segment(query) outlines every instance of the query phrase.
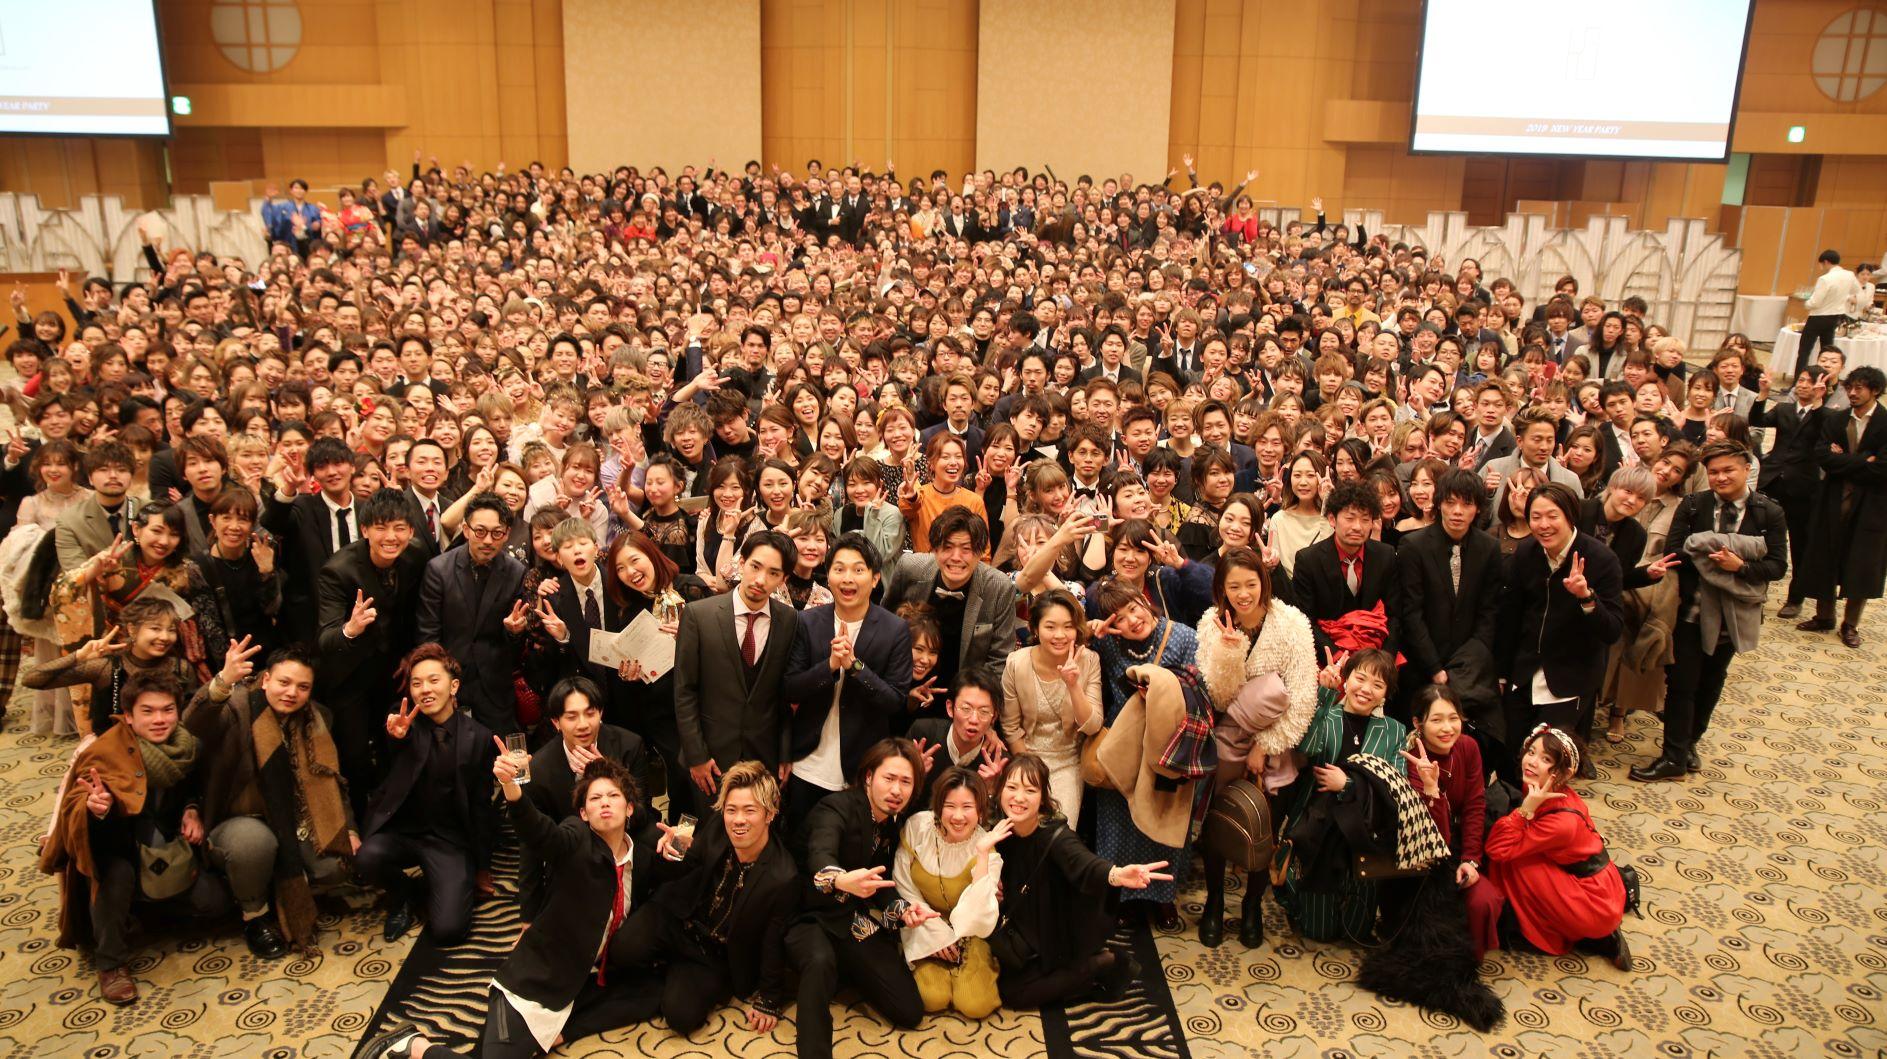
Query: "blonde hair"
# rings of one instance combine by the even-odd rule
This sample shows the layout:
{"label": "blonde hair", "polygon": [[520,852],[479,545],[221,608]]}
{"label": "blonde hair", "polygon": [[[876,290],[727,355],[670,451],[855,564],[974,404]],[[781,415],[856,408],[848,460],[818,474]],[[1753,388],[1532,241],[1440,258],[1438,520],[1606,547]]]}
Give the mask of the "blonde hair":
{"label": "blonde hair", "polygon": [[711,806],[717,812],[722,810],[730,792],[741,789],[748,790],[756,802],[769,817],[777,816],[780,808],[780,789],[772,771],[763,763],[751,760],[737,762],[722,775],[720,788]]}

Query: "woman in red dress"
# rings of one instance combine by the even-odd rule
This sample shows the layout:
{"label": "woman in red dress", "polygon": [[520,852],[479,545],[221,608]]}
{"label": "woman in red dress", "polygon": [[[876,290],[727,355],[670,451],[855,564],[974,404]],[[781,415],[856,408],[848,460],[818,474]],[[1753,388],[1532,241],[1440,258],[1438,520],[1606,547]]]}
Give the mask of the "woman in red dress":
{"label": "woman in red dress", "polygon": [[1565,785],[1578,768],[1578,752],[1571,736],[1542,724],[1525,739],[1520,769],[1528,792],[1520,806],[1495,824],[1486,837],[1487,878],[1501,890],[1518,931],[1530,945],[1555,956],[1579,946],[1606,956],[1621,970],[1629,968],[1630,957],[1621,926],[1626,900],[1624,881],[1610,858],[1581,798]]}
{"label": "woman in red dress", "polygon": [[1486,771],[1476,739],[1465,732],[1459,701],[1450,686],[1430,684],[1417,693],[1411,707],[1411,732],[1408,749],[1402,751],[1411,785],[1425,798],[1431,815],[1456,860],[1455,882],[1462,891],[1477,958],[1499,945],[1497,928],[1503,905],[1501,894],[1484,873],[1486,824],[1485,805]]}

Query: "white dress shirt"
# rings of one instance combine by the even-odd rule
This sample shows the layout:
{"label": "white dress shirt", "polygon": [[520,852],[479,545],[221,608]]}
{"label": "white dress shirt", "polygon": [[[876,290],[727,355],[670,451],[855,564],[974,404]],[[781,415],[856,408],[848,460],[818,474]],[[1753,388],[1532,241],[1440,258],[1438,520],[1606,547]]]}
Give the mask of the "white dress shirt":
{"label": "white dress shirt", "polygon": [[748,615],[754,615],[753,634],[756,662],[765,655],[771,623],[770,601],[763,601],[758,608],[750,609],[737,589],[733,593],[735,622],[734,631],[737,646],[744,643],[748,627]]}
{"label": "white dress shirt", "polygon": [[1836,264],[1818,278],[1805,308],[1807,316],[1832,315],[1852,315],[1862,295],[1861,285],[1853,272]]}
{"label": "white dress shirt", "polygon": [[354,518],[354,505],[350,494],[348,503],[345,507],[337,505],[323,492],[319,494],[328,511],[331,551],[338,551],[342,545],[340,534],[340,521],[338,515],[344,514],[348,524],[348,543],[360,539],[359,527]]}
{"label": "white dress shirt", "polygon": [[[830,708],[823,723],[817,745],[811,753],[794,764],[793,774],[813,785],[828,791],[842,791],[846,785],[841,755],[840,699],[848,673],[842,670],[836,675]],[[834,641],[841,639],[854,647],[863,622],[848,623],[838,618],[834,613]]]}

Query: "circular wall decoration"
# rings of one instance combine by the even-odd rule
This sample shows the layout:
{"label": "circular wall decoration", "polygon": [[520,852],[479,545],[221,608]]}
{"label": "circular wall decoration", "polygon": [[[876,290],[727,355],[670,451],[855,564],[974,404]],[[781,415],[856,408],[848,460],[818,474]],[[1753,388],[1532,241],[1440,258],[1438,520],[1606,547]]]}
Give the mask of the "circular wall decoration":
{"label": "circular wall decoration", "polygon": [[295,0],[214,0],[210,7],[211,35],[221,53],[238,68],[255,73],[269,73],[285,67],[298,51],[302,36],[302,18]]}
{"label": "circular wall decoration", "polygon": [[1838,16],[1825,27],[1815,45],[1811,62],[1812,75],[1823,93],[1837,102],[1851,102],[1866,98],[1887,84],[1887,11],[1875,8],[1857,8]]}

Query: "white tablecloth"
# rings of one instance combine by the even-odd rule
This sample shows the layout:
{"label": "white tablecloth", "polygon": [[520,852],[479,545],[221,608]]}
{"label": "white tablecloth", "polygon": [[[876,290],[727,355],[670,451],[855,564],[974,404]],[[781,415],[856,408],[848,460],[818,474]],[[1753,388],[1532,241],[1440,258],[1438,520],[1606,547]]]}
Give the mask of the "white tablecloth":
{"label": "white tablecloth", "polygon": [[[1887,337],[1837,337],[1834,344],[1845,353],[1847,369],[1867,364],[1887,371]],[[1782,380],[1792,378],[1801,339],[1800,332],[1785,327],[1777,335],[1769,367],[1777,388],[1787,385]]]}

